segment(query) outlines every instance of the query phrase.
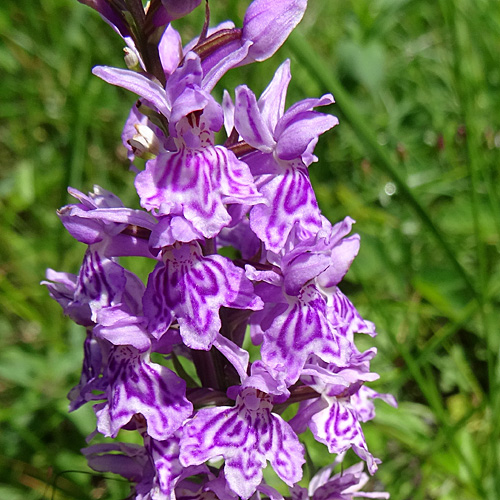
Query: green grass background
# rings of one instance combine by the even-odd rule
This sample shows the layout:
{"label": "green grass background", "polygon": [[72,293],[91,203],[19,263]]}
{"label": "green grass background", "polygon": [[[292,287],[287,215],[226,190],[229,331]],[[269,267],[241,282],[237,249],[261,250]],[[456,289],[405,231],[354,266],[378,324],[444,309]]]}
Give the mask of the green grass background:
{"label": "green grass background", "polygon": [[[281,50],[269,61],[230,72],[216,90],[246,83],[259,95],[283,59],[292,59],[292,79],[288,103],[332,91],[337,101],[330,111],[340,116],[340,125],[322,137],[316,151],[320,161],[309,169],[322,210],[333,222],[351,215],[362,238],[361,251],[342,287],[366,317],[378,323],[378,355],[373,364],[382,377],[373,387],[397,395],[399,410],[377,403],[377,420],[364,426],[369,448],[384,461],[370,486],[389,490],[393,499],[492,500],[500,499],[500,367],[499,363],[500,221],[499,187],[500,145],[500,2],[484,0],[355,0],[349,1],[311,0],[305,18]],[[70,201],[65,188],[69,185],[86,192],[96,183],[117,193],[129,206],[139,206],[120,140],[121,127],[135,97],[92,76],[90,67],[101,64],[123,67],[121,39],[92,11],[74,0],[2,0],[0,10],[0,498],[9,500],[125,498],[126,484],[91,474],[79,452],[95,423],[90,407],[68,415],[66,393],[78,381],[84,332],[66,320],[40,283],[46,267],[75,272],[85,250],[65,233],[54,211]],[[222,0],[211,3],[214,23],[230,17],[240,23],[248,1]],[[177,25],[186,41],[199,32],[204,14],[201,10]],[[310,451],[320,466],[329,460],[321,444]],[[361,339],[361,347],[370,347],[371,339]]]}

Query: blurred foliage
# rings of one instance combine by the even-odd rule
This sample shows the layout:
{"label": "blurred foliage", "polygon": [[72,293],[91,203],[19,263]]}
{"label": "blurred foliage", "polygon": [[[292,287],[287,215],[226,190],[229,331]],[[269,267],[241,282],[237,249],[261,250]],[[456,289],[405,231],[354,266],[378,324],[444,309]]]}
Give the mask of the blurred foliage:
{"label": "blurred foliage", "polygon": [[[334,222],[350,214],[362,239],[361,250],[343,288],[363,314],[378,324],[376,370],[382,375],[375,388],[396,394],[401,406],[397,411],[380,403],[376,420],[364,426],[371,451],[384,461],[372,484],[389,491],[394,499],[500,499],[500,442],[499,291],[500,206],[499,202],[500,96],[500,3],[483,0],[436,1],[386,0],[316,1],[312,1],[300,26],[272,60],[228,73],[216,91],[246,83],[259,95],[283,59],[292,59],[292,80],[287,103],[332,91],[338,102],[329,110],[340,117],[340,125],[320,139],[316,152],[320,161],[309,169],[323,212]],[[126,484],[90,473],[79,451],[95,424],[91,407],[67,414],[66,392],[78,381],[84,332],[67,321],[39,284],[47,267],[76,272],[84,250],[63,231],[54,210],[68,202],[67,185],[87,192],[94,183],[116,192],[128,206],[139,206],[120,139],[121,128],[135,97],[92,76],[90,70],[97,63],[123,67],[121,39],[93,11],[73,0],[4,0],[0,8],[0,151],[0,423],[0,499],[117,499],[126,496]],[[230,17],[240,24],[247,2],[223,0],[211,3],[213,24]],[[204,13],[200,10],[178,23],[186,40],[200,32]],[[322,445],[309,447],[318,467],[329,459]],[[360,339],[360,348],[371,345],[368,339]]]}

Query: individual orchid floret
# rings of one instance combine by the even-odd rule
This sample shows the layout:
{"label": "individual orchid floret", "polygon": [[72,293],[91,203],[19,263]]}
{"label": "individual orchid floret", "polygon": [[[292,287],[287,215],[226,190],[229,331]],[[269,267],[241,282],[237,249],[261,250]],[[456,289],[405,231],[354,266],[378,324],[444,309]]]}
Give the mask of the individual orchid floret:
{"label": "individual orchid floret", "polygon": [[199,244],[195,242],[189,244],[178,244],[163,250],[163,264],[159,264],[150,276],[143,302],[145,315],[149,321],[149,330],[156,338],[160,338],[167,330],[175,319],[177,320],[184,343],[191,348],[206,350],[210,349],[221,327],[219,312],[220,307],[256,310],[263,308],[262,300],[254,294],[253,285],[246,277],[243,270],[237,267],[228,259],[219,255],[203,256]]}
{"label": "individual orchid floret", "polygon": [[369,480],[369,476],[363,472],[363,463],[356,464],[332,476],[333,469],[343,461],[344,454],[339,454],[333,464],[322,468],[318,472],[311,480],[307,489],[297,485],[290,489],[291,496],[291,500],[352,500],[355,498],[366,498],[389,499],[389,494],[385,492],[366,492],[360,491],[366,484]]}
{"label": "individual orchid floret", "polygon": [[313,111],[314,107],[327,105],[333,103],[333,97],[328,94],[319,99],[307,99],[299,102],[284,112],[285,101],[288,84],[290,80],[289,61],[285,61],[277,71],[273,79],[258,101],[252,91],[243,84],[235,90],[234,119],[235,128],[243,140],[258,151],[245,156],[244,159],[257,179],[257,184],[260,192],[268,202],[253,207],[250,213],[250,222],[252,229],[264,243],[267,249],[278,252],[283,248],[295,224],[308,234],[313,236],[321,227],[320,211],[309,178],[307,167],[314,160],[312,150],[320,135],[339,123],[336,117]]}
{"label": "individual orchid floret", "polygon": [[358,236],[344,238],[350,229],[350,223],[341,231],[337,226],[330,232],[320,232],[315,238],[299,243],[293,249],[276,259],[274,269],[269,271],[258,271],[248,264],[246,268],[248,277],[257,283],[256,290],[266,304],[265,308],[251,318],[253,340],[257,343],[262,342],[261,356],[263,361],[275,370],[286,370],[286,379],[289,384],[296,382],[309,356],[314,353],[324,361],[339,367],[346,366],[353,350],[352,341],[340,333],[336,327],[339,322],[333,323],[329,317],[327,298],[319,285],[325,277],[335,277],[336,282],[340,281],[346,273],[358,250]]}
{"label": "individual orchid floret", "polygon": [[106,402],[94,406],[97,418],[97,430],[108,437],[115,437],[120,429],[124,426],[137,414],[142,414],[147,423],[147,432],[151,437],[160,441],[168,439],[184,422],[192,413],[193,409],[192,405],[186,398],[186,383],[173,372],[164,366],[151,362],[149,352],[142,353],[130,346],[119,346],[113,348],[109,355],[106,375],[109,382],[105,392]]}
{"label": "individual orchid floret", "polygon": [[362,384],[368,381],[373,381],[379,378],[378,374],[369,372],[369,361],[376,355],[376,350],[372,349],[362,353],[353,354],[350,361],[350,366],[340,369],[334,366],[326,364],[313,355],[302,371],[301,381],[312,388],[321,396],[320,400],[314,399],[302,402],[296,416],[289,422],[297,433],[301,433],[310,428],[316,440],[326,445],[330,453],[341,453],[352,447],[356,454],[367,462],[369,472],[373,475],[377,468],[378,460],[369,453],[360,422],[364,422],[366,418],[374,415],[373,403],[367,399],[371,396],[379,397],[390,404],[397,405],[394,399],[364,388]]}
{"label": "individual orchid floret", "polygon": [[[199,464],[216,457],[223,457],[225,461],[224,474],[231,490],[245,500],[251,497],[262,482],[262,471],[268,460],[277,475],[287,484],[291,486],[301,479],[304,450],[297,437],[287,422],[272,412],[275,396],[281,401],[280,385],[271,380],[271,376],[261,369],[258,374],[252,372],[252,376],[243,381],[243,385],[228,392],[231,397],[236,394],[236,403],[234,407],[205,408],[201,410],[182,429],[180,461],[184,466]],[[261,391],[264,387],[271,391],[271,394]]]}

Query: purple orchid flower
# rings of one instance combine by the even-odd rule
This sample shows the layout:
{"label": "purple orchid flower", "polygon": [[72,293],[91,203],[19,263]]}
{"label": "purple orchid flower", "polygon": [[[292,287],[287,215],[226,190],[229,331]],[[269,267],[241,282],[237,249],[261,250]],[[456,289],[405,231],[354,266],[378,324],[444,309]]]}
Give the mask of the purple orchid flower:
{"label": "purple orchid flower", "polygon": [[337,124],[338,120],[334,117],[313,111],[314,107],[327,105],[333,103],[333,97],[329,94],[319,99],[307,99],[296,104],[284,113],[286,93],[290,78],[289,61],[285,61],[277,71],[273,79],[258,101],[252,91],[243,85],[235,90],[234,119],[235,127],[243,140],[258,151],[243,157],[257,179],[258,188],[268,203],[254,206],[250,213],[250,222],[252,229],[264,243],[267,249],[278,252],[283,248],[293,227],[297,225],[310,235],[314,235],[321,227],[320,213],[309,178],[307,167],[314,160],[312,150],[320,135]]}
{"label": "purple orchid flower", "polygon": [[159,264],[150,276],[143,302],[145,315],[149,321],[149,329],[156,338],[160,338],[167,330],[176,318],[184,343],[192,349],[210,349],[221,327],[219,310],[222,306],[241,309],[259,310],[264,306],[261,299],[254,294],[253,285],[246,277],[243,270],[235,266],[230,260],[219,255],[203,256],[199,244],[195,242],[183,245],[177,244],[163,251],[163,265]]}
{"label": "purple orchid flower", "polygon": [[116,437],[120,429],[127,424],[137,414],[142,414],[147,423],[147,433],[156,440],[163,441],[172,436],[192,413],[193,409],[192,404],[185,398],[186,388],[186,383],[173,372],[165,367],[149,361],[150,352],[142,353],[130,346],[116,346],[110,352],[107,365],[107,372],[108,386],[105,392],[106,402],[97,404],[94,408],[97,418],[97,430],[106,436]]}
{"label": "purple orchid flower", "polygon": [[222,456],[225,460],[224,473],[231,490],[245,500],[254,494],[262,481],[262,471],[268,460],[280,479],[291,486],[302,478],[301,467],[305,461],[303,456],[304,450],[297,437],[287,422],[272,412],[273,402],[282,402],[287,396],[283,391],[283,386],[272,377],[262,364],[252,365],[252,375],[245,377],[240,387],[235,387],[228,391],[228,396],[237,398],[234,407],[203,408],[189,421],[184,425],[181,440],[180,462],[185,466],[202,464],[212,458]]}

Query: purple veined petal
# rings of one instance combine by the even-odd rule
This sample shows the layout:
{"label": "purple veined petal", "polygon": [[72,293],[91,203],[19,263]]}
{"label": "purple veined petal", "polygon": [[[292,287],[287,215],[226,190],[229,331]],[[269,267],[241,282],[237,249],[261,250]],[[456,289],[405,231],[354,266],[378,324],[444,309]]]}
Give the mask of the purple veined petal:
{"label": "purple veined petal", "polygon": [[370,474],[374,474],[378,467],[379,460],[375,459],[368,451],[363,432],[356,416],[356,413],[346,398],[328,398],[329,407],[315,414],[311,419],[310,428],[316,440],[326,445],[330,453],[341,453],[352,447],[352,448],[359,457],[366,461]]}
{"label": "purple veined petal", "polygon": [[254,183],[253,177],[247,164],[237,158],[233,152],[222,146],[214,146],[214,152],[215,158],[213,162],[212,173],[213,185],[218,186],[223,198],[224,203],[229,204],[243,204],[249,206],[263,203],[267,203],[263,196],[259,193]]}
{"label": "purple veined petal", "polygon": [[250,145],[265,153],[271,153],[275,145],[275,141],[272,134],[272,129],[269,129],[267,125],[262,118],[255,95],[246,85],[241,85],[235,89],[235,113],[234,115],[236,128],[241,137]]}
{"label": "purple veined petal", "polygon": [[89,247],[85,255],[78,277],[73,306],[79,307],[84,304],[88,304],[92,312],[91,320],[95,322],[97,311],[104,307],[109,307],[120,302],[126,283],[124,268],[112,260],[102,256],[96,251]]}
{"label": "purple veined petal", "polygon": [[261,178],[262,187],[260,187],[260,191],[269,202],[269,206],[262,204],[254,206],[250,213],[250,224],[252,229],[264,243],[267,249],[277,253],[283,248],[292,229],[295,224],[312,233],[317,232],[321,226],[320,212],[317,203],[310,181],[307,169],[301,162],[289,162],[282,165],[282,174],[274,177],[268,176]]}
{"label": "purple veined petal", "polygon": [[274,131],[279,120],[284,115],[285,104],[288,86],[291,79],[290,66],[290,60],[286,59],[277,70],[271,82],[261,95],[258,101],[258,106],[261,113],[262,119],[267,126],[268,130]]}
{"label": "purple veined petal", "polygon": [[291,385],[297,381],[310,354],[315,354],[324,361],[333,363],[337,366],[345,366],[351,354],[352,348],[351,343],[339,335],[326,318],[324,299],[312,284],[304,287],[299,297],[288,297],[289,305],[285,312],[277,316],[265,333],[261,352],[262,360],[270,367],[275,369],[286,368],[287,372],[286,384]]}
{"label": "purple veined petal", "polygon": [[246,277],[243,270],[237,267],[228,259],[219,255],[202,256],[198,243],[176,247],[164,253],[165,266],[158,266],[150,276],[144,299],[144,312],[149,321],[149,330],[158,339],[170,325],[175,315],[179,324],[181,335],[185,344],[192,349],[210,349],[221,327],[219,310],[222,306],[243,309],[257,310],[263,307],[261,299],[255,295],[252,284]]}
{"label": "purple veined petal", "polygon": [[211,174],[214,153],[211,149],[193,150],[183,147],[178,152],[160,154],[156,159],[147,162],[146,169],[138,174],[135,181],[135,185],[141,201],[141,205],[148,210],[154,210],[157,215],[182,215],[199,231],[207,238],[213,237],[224,227],[230,224],[230,217],[212,183]]}
{"label": "purple veined petal", "polygon": [[153,81],[145,76],[133,71],[103,66],[97,66],[92,69],[92,73],[110,84],[124,88],[146,99],[156,106],[159,112],[169,119],[171,108],[165,90],[160,84]]}
{"label": "purple veined petal", "polygon": [[147,433],[144,437],[144,445],[154,465],[154,469],[156,474],[156,484],[161,493],[161,498],[170,498],[174,493],[174,489],[184,469],[179,460],[179,437],[175,435],[164,441],[159,441],[151,438]]}
{"label": "purple veined petal", "polygon": [[272,5],[266,0],[254,0],[248,8],[245,15],[243,24],[242,41],[250,40],[254,43],[250,48],[248,58],[244,62],[258,61],[262,61],[272,56],[284,42],[291,32],[301,20],[307,6],[307,0],[277,0],[273,1]]}
{"label": "purple veined petal", "polygon": [[106,392],[107,402],[96,407],[97,430],[108,437],[116,437],[120,428],[126,425],[135,414],[139,413],[143,415],[147,423],[147,433],[155,439],[162,441],[168,439],[183,423],[192,413],[193,409],[192,404],[185,398],[186,383],[166,367],[150,362],[148,353],[142,353],[130,346],[119,346],[112,350],[109,357],[107,373],[109,384]]}
{"label": "purple veined petal", "polygon": [[230,488],[244,500],[250,498],[262,481],[262,471],[268,459],[279,477],[291,486],[302,478],[303,448],[290,426],[278,416],[271,413],[271,404],[268,396],[260,399],[255,388],[246,388],[238,396],[235,407],[206,408],[199,411],[194,418],[185,424],[182,435],[180,460],[183,465],[201,464],[212,458],[222,456],[225,460],[224,473]]}
{"label": "purple veined petal", "polygon": [[342,293],[338,287],[333,287],[330,289],[321,289],[323,293],[327,296],[327,315],[328,319],[342,336],[353,342],[353,333],[364,333],[374,337],[376,336],[376,331],[374,323],[363,319],[350,300]]}
{"label": "purple veined petal", "polygon": [[279,158],[283,160],[292,160],[296,158],[300,158],[306,151],[312,141],[316,141],[318,136],[337,125],[339,120],[332,115],[329,115],[313,111],[309,111],[295,115],[293,121],[288,122],[287,126],[279,136],[275,132],[275,137],[277,138],[276,153]]}
{"label": "purple veined petal", "polygon": [[155,160],[147,162],[146,169],[136,177],[136,188],[141,199],[142,206],[148,210],[153,210],[159,215],[182,215],[192,224],[193,228],[207,238],[211,238],[218,234],[222,228],[230,225],[232,219],[223,203],[237,203],[250,204],[261,203],[263,199],[254,185],[252,177],[246,164],[236,158],[234,154],[222,146],[212,146],[208,143],[204,148],[192,149],[182,145],[177,152],[160,154]]}

